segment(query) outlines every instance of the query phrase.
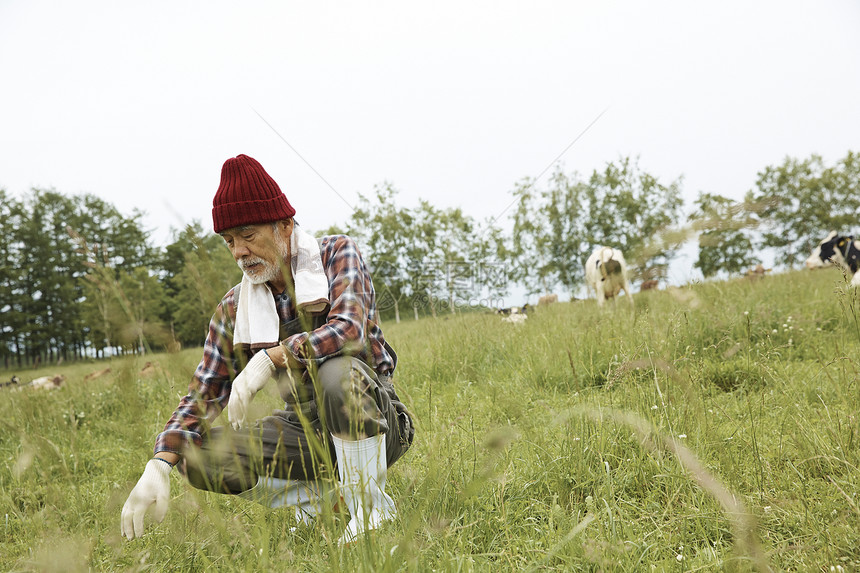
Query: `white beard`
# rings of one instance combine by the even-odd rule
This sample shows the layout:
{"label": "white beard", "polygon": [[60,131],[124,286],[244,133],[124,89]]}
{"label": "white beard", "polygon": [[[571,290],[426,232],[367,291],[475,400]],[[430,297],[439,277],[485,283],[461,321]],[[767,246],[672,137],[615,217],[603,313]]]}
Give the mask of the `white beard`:
{"label": "white beard", "polygon": [[[279,233],[275,233],[273,241],[279,256],[279,260],[271,262],[258,257],[251,257],[240,259],[236,261],[238,266],[245,276],[254,284],[264,284],[275,279],[281,274],[282,270],[281,266],[285,260],[289,261],[290,248],[289,243],[282,238]],[[250,270],[253,265],[259,265]]]}

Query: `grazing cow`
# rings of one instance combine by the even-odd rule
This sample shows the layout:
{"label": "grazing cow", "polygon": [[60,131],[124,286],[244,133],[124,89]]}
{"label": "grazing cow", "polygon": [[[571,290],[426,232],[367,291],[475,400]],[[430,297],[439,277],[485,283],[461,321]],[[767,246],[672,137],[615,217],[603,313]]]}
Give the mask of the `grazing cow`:
{"label": "grazing cow", "polygon": [[644,281],[640,284],[640,292],[655,289],[657,289],[659,282],[657,279],[652,279]]}
{"label": "grazing cow", "polygon": [[140,375],[146,377],[155,374],[157,366],[151,362],[147,361],[139,373]]}
{"label": "grazing cow", "polygon": [[84,382],[98,378],[107,374],[111,372],[111,368],[110,367],[103,369],[87,374],[84,378]]}
{"label": "grazing cow", "polygon": [[520,307],[514,307],[502,308],[496,309],[495,313],[503,316],[524,315],[531,313],[532,307],[527,303]]}
{"label": "grazing cow", "polygon": [[52,390],[61,387],[66,378],[64,375],[57,375],[53,376],[45,376],[34,379],[24,387],[40,390]]}
{"label": "grazing cow", "polygon": [[585,266],[585,276],[587,285],[593,289],[597,297],[598,306],[602,306],[606,298],[615,298],[623,289],[631,305],[633,305],[632,293],[630,288],[626,263],[621,250],[605,247],[598,247],[588,259]]}
{"label": "grazing cow", "polygon": [[835,231],[831,231],[827,236],[818,246],[814,248],[810,256],[806,261],[806,266],[811,269],[833,265],[849,269],[853,276],[850,286],[860,286],[860,248],[860,241],[855,241],[852,236],[841,236]]}
{"label": "grazing cow", "polygon": [[19,377],[15,375],[13,375],[10,380],[6,382],[0,383],[0,387],[4,388],[11,387],[17,387],[20,381]]}
{"label": "grazing cow", "polygon": [[538,303],[539,306],[547,305],[558,302],[558,294],[548,294],[540,297]]}
{"label": "grazing cow", "polygon": [[528,315],[524,313],[514,313],[501,319],[504,322],[515,324],[522,324],[528,319]]}
{"label": "grazing cow", "polygon": [[762,264],[757,264],[755,267],[746,271],[746,277],[751,280],[761,279],[764,275],[772,270],[771,268],[764,268]]}

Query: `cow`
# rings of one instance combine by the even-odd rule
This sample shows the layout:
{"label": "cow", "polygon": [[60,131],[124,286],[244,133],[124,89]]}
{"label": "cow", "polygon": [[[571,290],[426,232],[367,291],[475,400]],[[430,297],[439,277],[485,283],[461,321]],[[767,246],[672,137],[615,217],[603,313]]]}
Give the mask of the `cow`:
{"label": "cow", "polygon": [[610,247],[602,246],[596,249],[588,259],[585,266],[585,276],[587,285],[593,289],[597,298],[598,305],[602,306],[607,298],[615,298],[623,289],[632,307],[633,303],[632,293],[630,287],[626,262],[621,251]]}
{"label": "cow", "polygon": [[762,278],[764,275],[773,270],[770,268],[764,268],[762,264],[757,264],[755,267],[746,271],[746,277],[751,280],[756,280]]}
{"label": "cow", "polygon": [[98,378],[107,374],[111,372],[111,368],[110,367],[103,369],[87,374],[84,378],[84,382]]}
{"label": "cow", "polygon": [[17,387],[20,381],[20,379],[17,375],[13,375],[9,381],[0,383],[0,387],[6,388],[7,387]]}
{"label": "cow", "polygon": [[527,303],[520,307],[497,308],[494,313],[501,315],[505,317],[519,315],[527,316],[531,311],[532,307]]}
{"label": "cow", "polygon": [[807,268],[811,269],[834,265],[848,269],[853,275],[850,286],[860,286],[860,247],[860,241],[855,241],[852,236],[841,236],[835,231],[831,231],[812,252],[806,263]]}
{"label": "cow", "polygon": [[658,289],[659,281],[656,279],[648,279],[650,280],[643,281],[640,285],[640,292],[654,289]]}
{"label": "cow", "polygon": [[502,318],[502,322],[510,323],[515,324],[523,324],[527,319],[529,315],[522,313],[516,313]]}
{"label": "cow", "polygon": [[548,294],[540,297],[538,303],[539,306],[543,306],[558,302],[558,294]]}
{"label": "cow", "polygon": [[146,377],[155,374],[157,366],[151,362],[147,361],[141,370],[140,369],[139,375]]}
{"label": "cow", "polygon": [[44,376],[35,379],[23,387],[39,390],[52,390],[61,387],[65,381],[66,377],[63,375],[57,375],[53,376]]}

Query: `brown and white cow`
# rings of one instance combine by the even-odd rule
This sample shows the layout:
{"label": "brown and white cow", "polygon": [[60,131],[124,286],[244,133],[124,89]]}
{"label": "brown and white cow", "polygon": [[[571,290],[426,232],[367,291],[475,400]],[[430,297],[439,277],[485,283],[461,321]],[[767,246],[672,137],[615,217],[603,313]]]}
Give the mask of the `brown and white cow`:
{"label": "brown and white cow", "polygon": [[746,271],[746,277],[751,280],[756,280],[762,278],[767,273],[771,272],[773,270],[770,268],[766,268],[761,264],[757,264],[755,267]]}
{"label": "brown and white cow", "polygon": [[544,306],[558,302],[558,294],[547,294],[539,297],[538,306]]}
{"label": "brown and white cow", "polygon": [[855,241],[853,236],[841,236],[836,231],[832,231],[812,251],[811,255],[806,261],[806,266],[811,269],[833,265],[848,269],[853,275],[850,286],[860,286],[860,247],[860,241]]}
{"label": "brown and white cow", "polygon": [[588,259],[585,266],[585,276],[587,285],[595,292],[599,307],[604,304],[605,299],[614,298],[623,290],[632,307],[633,303],[632,292],[630,287],[626,262],[621,251],[611,247],[604,246],[596,249]]}
{"label": "brown and white cow", "polygon": [[60,375],[38,377],[23,387],[24,388],[39,390],[53,390],[62,386],[66,379],[65,375],[59,374]]}

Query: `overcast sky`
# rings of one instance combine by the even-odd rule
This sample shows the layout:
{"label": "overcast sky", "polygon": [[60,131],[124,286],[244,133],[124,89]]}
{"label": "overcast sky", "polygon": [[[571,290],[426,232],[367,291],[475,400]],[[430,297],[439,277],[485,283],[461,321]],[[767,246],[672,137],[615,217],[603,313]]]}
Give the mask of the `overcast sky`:
{"label": "overcast sky", "polygon": [[821,154],[829,165],[860,146],[860,3],[855,0],[682,2],[537,1],[435,2],[50,2],[39,0],[0,0],[0,186],[19,197],[33,187],[99,195],[127,214],[139,207],[156,242],[165,243],[170,231],[195,219],[211,230],[211,204],[224,160],[243,152],[258,159],[281,186],[307,228],[318,229],[346,221],[359,193],[370,194],[374,185],[389,180],[400,192],[403,206],[424,198],[441,207],[459,206],[477,219],[500,216],[512,200],[510,192],[519,179],[538,176],[577,136],[586,131],[559,159],[565,170],[587,174],[622,156],[638,156],[640,167],[668,183],[681,176],[688,204],[701,190],[740,199],[755,183],[756,172],[785,158]]}

